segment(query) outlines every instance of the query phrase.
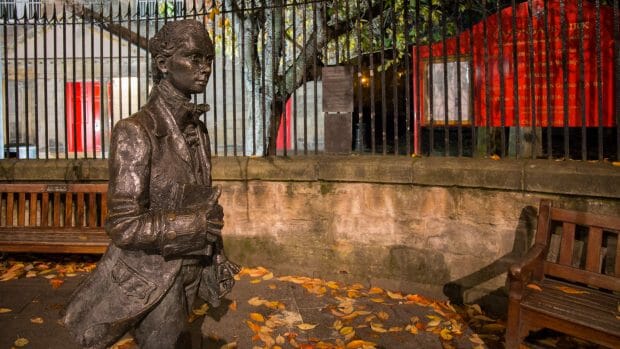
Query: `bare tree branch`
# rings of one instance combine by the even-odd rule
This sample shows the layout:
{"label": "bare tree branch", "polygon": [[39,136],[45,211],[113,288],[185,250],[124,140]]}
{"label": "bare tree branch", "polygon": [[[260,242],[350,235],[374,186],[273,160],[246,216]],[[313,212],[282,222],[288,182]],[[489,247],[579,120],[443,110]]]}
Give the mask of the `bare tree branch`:
{"label": "bare tree branch", "polygon": [[91,21],[97,24],[98,26],[112,34],[117,36],[140,48],[147,50],[148,48],[148,38],[139,35],[130,29],[114,23],[111,18],[105,16],[101,13],[98,13],[89,8],[77,3],[73,0],[67,0],[67,4],[69,4],[75,15],[86,21]]}

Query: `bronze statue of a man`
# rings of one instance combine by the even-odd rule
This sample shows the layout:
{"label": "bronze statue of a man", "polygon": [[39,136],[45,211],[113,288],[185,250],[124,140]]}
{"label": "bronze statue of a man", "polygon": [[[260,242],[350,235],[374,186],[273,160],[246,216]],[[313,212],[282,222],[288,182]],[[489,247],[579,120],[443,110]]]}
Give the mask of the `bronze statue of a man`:
{"label": "bronze statue of a man", "polygon": [[209,106],[191,104],[190,95],[203,92],[210,76],[214,52],[213,44],[203,25],[193,19],[166,23],[148,44],[152,56],[154,85],[147,103],[134,115],[118,122],[112,133],[109,163],[108,215],[105,228],[112,242],[93,273],[78,288],[67,305],[64,323],[83,348],[106,348],[130,331],[141,348],[188,348],[187,318],[196,294],[217,307],[220,298],[232,288],[234,275],[239,268],[225,258],[222,243],[223,211],[218,202],[220,189],[211,185],[210,143],[205,125],[198,118]]}

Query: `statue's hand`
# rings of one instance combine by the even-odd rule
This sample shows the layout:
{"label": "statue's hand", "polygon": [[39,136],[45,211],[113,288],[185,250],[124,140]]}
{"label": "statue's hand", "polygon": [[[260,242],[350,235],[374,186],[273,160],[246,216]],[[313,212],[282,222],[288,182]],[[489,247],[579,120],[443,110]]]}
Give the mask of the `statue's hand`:
{"label": "statue's hand", "polygon": [[221,189],[218,187],[214,187],[213,193],[210,196],[208,200],[206,200],[205,204],[201,205],[198,209],[202,215],[206,218],[206,223],[205,230],[208,234],[215,235],[210,239],[208,235],[207,237],[211,242],[217,239],[217,237],[221,236],[221,231],[225,222],[223,221],[224,215],[223,208],[217,201],[221,193]]}
{"label": "statue's hand", "polygon": [[[205,216],[205,224],[204,231],[207,233],[207,239],[212,242],[216,240],[221,235],[221,231],[224,225],[223,216],[223,208],[219,204],[215,203],[212,207],[211,205],[201,207],[199,210],[199,214]],[[209,235],[215,235],[211,237]]]}
{"label": "statue's hand", "polygon": [[213,207],[218,204],[218,200],[221,194],[221,187],[218,185],[214,186],[213,186],[210,194],[207,200],[206,201],[206,206]]}
{"label": "statue's hand", "polygon": [[208,222],[222,222],[223,224],[223,220],[224,214],[222,206],[217,203],[213,204],[215,205],[209,207],[205,207],[203,211]]}

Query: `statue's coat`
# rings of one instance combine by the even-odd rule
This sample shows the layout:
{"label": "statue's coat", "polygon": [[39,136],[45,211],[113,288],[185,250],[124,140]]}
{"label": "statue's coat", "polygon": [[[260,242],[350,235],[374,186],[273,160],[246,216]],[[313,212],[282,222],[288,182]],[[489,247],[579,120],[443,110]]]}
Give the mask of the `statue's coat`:
{"label": "statue's coat", "polygon": [[[111,344],[139,321],[164,295],[181,269],[183,259],[167,259],[161,255],[164,247],[174,247],[175,241],[183,241],[182,235],[194,233],[205,226],[205,218],[195,211],[176,207],[176,189],[183,184],[200,184],[211,186],[209,138],[203,122],[198,122],[199,150],[193,160],[184,138],[159,88],[155,86],[147,103],[140,111],[128,118],[118,122],[114,129],[110,149],[108,203],[109,215],[105,227],[112,242],[93,273],[80,286],[73,295],[66,309],[64,321],[67,327],[83,347],[98,348]],[[190,302],[194,295],[187,295]]]}

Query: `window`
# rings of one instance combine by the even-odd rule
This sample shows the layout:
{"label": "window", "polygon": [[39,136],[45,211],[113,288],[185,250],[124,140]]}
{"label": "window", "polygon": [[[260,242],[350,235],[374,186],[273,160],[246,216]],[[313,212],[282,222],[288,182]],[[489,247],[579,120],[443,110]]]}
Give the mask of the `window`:
{"label": "window", "polygon": [[27,17],[30,18],[34,17],[38,17],[41,12],[41,0],[2,0],[0,3],[0,18],[4,20],[5,18],[8,20],[19,20]]}
{"label": "window", "polygon": [[138,14],[141,18],[153,18],[158,17],[162,18],[167,17],[172,17],[179,16],[183,14],[184,6],[184,0],[137,0],[137,4]]}
{"label": "window", "polygon": [[[436,62],[428,63],[426,68],[425,83],[425,99],[426,107],[424,121],[427,125],[432,114],[434,124],[444,124],[447,116],[448,124],[453,125],[458,124],[459,120],[458,108],[459,92],[461,105],[460,122],[464,124],[471,124],[471,67],[470,62],[465,60],[459,62],[452,60],[444,64],[443,62]],[[447,87],[444,83],[444,73],[447,78]],[[432,69],[432,87],[430,77],[430,69]],[[432,88],[432,101],[429,93]],[[458,81],[457,76],[460,76],[460,82]],[[447,105],[446,102],[446,91],[447,93]]]}

